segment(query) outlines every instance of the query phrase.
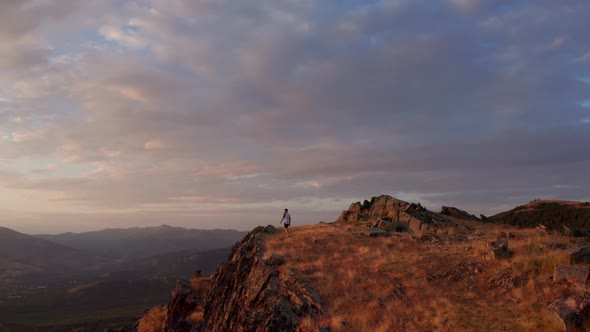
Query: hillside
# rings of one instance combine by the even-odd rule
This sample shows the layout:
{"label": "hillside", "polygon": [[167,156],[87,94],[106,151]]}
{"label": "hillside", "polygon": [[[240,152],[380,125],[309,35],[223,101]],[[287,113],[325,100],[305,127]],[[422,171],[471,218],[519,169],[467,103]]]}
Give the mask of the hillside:
{"label": "hillside", "polygon": [[89,273],[81,278],[75,273],[69,280],[64,275],[63,282],[40,286],[22,284],[18,287],[6,287],[6,291],[0,292],[0,324],[7,324],[15,331],[30,331],[35,327],[40,331],[62,331],[86,328],[90,331],[101,330],[105,327],[121,325],[133,321],[147,308],[166,301],[170,290],[178,278],[188,279],[199,269],[205,274],[212,274],[218,265],[226,259],[231,249],[230,247],[201,252],[187,251],[152,256],[129,264],[115,266],[114,272],[102,273],[104,272]]}
{"label": "hillside", "polygon": [[[16,232],[6,228],[0,228],[0,326],[10,326],[10,331],[68,331],[80,328],[101,331],[104,327],[121,325],[135,320],[146,308],[166,301],[170,290],[178,278],[190,278],[198,269],[207,274],[213,273],[216,267],[226,259],[231,247],[227,244],[222,248],[203,251],[193,249],[159,254],[130,260],[119,257],[106,258],[98,254],[71,248],[43,239]],[[143,245],[159,252],[161,248],[154,248],[155,244],[171,241],[170,233],[156,228],[142,233],[151,235],[151,244]],[[222,231],[219,237],[212,236],[204,242],[208,245],[219,247],[228,241],[227,237],[239,232]],[[197,242],[180,244],[195,247],[203,246]],[[165,239],[158,241],[157,235],[162,233]],[[169,250],[175,246],[163,246],[162,250]],[[181,231],[175,228],[173,232]]]}
{"label": "hillside", "polygon": [[511,210],[494,215],[485,219],[486,222],[500,223],[521,227],[535,227],[538,225],[543,225],[550,230],[558,230],[562,232],[564,224],[571,228],[589,232],[590,230],[590,203],[586,202],[563,201],[553,200],[536,200],[524,205],[519,206]]}
{"label": "hillside", "polygon": [[67,247],[53,242],[17,232],[0,226],[0,286],[17,282],[21,283],[38,279],[48,281],[55,277],[59,277],[72,272],[89,272],[98,270],[112,263],[110,259],[98,255]]}
{"label": "hillside", "polygon": [[[153,309],[137,323],[138,331],[433,331],[549,331],[582,330],[590,317],[590,304],[587,266],[570,264],[570,255],[581,247],[590,245],[587,239],[570,237],[537,229],[524,229],[446,216],[444,220],[404,201],[394,200],[396,209],[437,222],[436,227],[394,227],[388,230],[375,231],[375,218],[383,209],[374,204],[381,199],[377,198],[364,205],[365,211],[378,211],[376,215],[364,214],[361,223],[357,220],[293,227],[289,238],[272,226],[258,227],[234,247],[227,262],[209,278],[199,277],[189,282],[177,284],[166,307]],[[572,275],[562,276],[558,270],[581,271],[583,277],[578,280]],[[387,222],[399,222],[391,214]],[[381,222],[378,226],[385,228],[392,225]],[[352,211],[358,210],[353,202]]]}
{"label": "hillside", "polygon": [[113,257],[122,257],[130,259],[140,259],[155,255],[189,250],[194,251],[200,251],[228,247],[241,239],[247,233],[234,230],[223,230],[219,229],[209,230],[189,229],[163,225],[156,227],[117,229],[107,229],[98,231],[79,233],[66,233],[54,235],[34,235],[38,238],[44,239],[70,247]]}

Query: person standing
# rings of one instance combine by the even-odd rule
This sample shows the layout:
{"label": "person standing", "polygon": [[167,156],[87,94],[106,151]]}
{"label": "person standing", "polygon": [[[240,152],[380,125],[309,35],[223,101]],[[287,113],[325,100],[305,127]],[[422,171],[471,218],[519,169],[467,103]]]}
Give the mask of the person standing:
{"label": "person standing", "polygon": [[289,237],[289,233],[288,228],[290,227],[291,221],[291,216],[287,209],[284,209],[283,217],[282,218],[280,222],[280,223],[284,223],[284,225],[286,237]]}

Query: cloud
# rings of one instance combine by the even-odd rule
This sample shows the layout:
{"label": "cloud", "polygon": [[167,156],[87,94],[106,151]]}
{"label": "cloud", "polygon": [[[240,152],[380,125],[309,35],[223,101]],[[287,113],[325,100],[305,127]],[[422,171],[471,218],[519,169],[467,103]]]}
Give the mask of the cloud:
{"label": "cloud", "polygon": [[105,26],[99,29],[100,34],[106,39],[110,41],[114,41],[119,43],[127,47],[134,49],[140,49],[144,48],[148,45],[147,41],[141,39],[134,30],[130,29],[133,27],[128,27],[128,29],[122,29],[117,27],[109,26]]}
{"label": "cloud", "polygon": [[[249,213],[248,226],[261,221],[252,216],[269,215],[274,207],[290,205],[315,212],[308,214],[310,222],[347,206],[349,202],[385,192],[430,204],[458,205],[475,213],[493,211],[540,196],[580,199],[588,196],[588,155],[587,110],[579,105],[589,98],[587,84],[575,79],[587,75],[584,60],[590,24],[584,15],[590,8],[586,1],[574,1],[565,6],[552,2],[449,1],[437,4],[427,1],[326,2],[322,1],[266,1],[258,2],[166,0],[138,1],[40,2],[30,0],[0,7],[0,67],[7,73],[0,78],[0,157],[6,171],[19,174],[0,185],[5,195],[25,188],[42,200],[58,200],[63,213],[71,203],[78,213],[92,214],[93,223],[116,216],[135,224],[149,212],[167,220],[188,222],[186,216],[212,216],[225,227],[242,227],[228,211],[234,209]],[[44,202],[34,202],[20,212],[49,215]],[[34,160],[35,166],[22,168],[23,160]],[[73,220],[54,209],[51,216]],[[57,165],[54,170],[40,171],[47,164]],[[326,204],[324,211],[315,202]]]}
{"label": "cloud", "polygon": [[155,150],[164,149],[167,147],[165,143],[160,140],[156,139],[154,139],[149,141],[144,144],[144,149],[147,150]]}
{"label": "cloud", "polygon": [[575,61],[580,62],[584,61],[588,59],[590,59],[590,52],[587,53],[575,59]]}
{"label": "cloud", "polygon": [[567,39],[565,36],[561,36],[556,38],[551,42],[550,47],[551,48],[555,48],[560,46],[564,44]]}

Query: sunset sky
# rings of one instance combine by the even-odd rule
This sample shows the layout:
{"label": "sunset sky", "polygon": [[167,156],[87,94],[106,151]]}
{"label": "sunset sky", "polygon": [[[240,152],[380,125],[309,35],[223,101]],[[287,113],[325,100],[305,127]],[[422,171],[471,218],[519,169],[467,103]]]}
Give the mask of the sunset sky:
{"label": "sunset sky", "polygon": [[279,223],[283,207],[292,209],[294,224],[334,220],[350,202],[385,193],[438,210],[441,205],[454,205],[474,213],[492,214],[541,197],[590,201],[590,0],[436,0],[338,0],[149,0],[1,0],[0,11],[0,225],[29,233],[73,231],[166,224],[198,228],[233,228],[247,230],[259,224]]}

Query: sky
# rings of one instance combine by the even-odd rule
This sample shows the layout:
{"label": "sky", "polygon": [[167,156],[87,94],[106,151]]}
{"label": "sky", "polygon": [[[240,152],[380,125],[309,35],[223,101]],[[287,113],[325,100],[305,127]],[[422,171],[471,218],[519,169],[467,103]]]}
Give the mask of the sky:
{"label": "sky", "polygon": [[473,213],[493,214],[537,198],[590,201],[590,10],[588,0],[380,0],[269,0],[247,1],[221,0],[1,0],[0,5],[0,225],[29,233],[51,233],[166,224],[196,228],[230,228],[246,230],[260,224],[278,224],[284,207],[291,209],[294,224],[334,220],[351,202],[382,194],[420,203],[438,212],[441,205],[453,205]]}

